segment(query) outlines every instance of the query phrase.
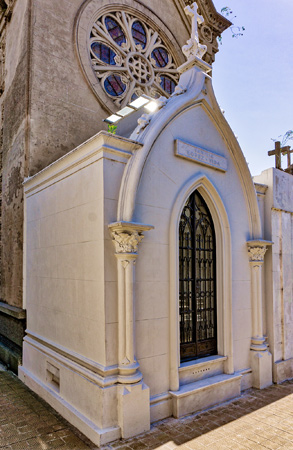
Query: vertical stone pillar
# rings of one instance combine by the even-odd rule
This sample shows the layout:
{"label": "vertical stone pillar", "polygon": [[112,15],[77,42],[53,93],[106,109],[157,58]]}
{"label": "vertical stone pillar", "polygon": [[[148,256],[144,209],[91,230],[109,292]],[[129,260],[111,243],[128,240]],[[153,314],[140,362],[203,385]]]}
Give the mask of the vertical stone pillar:
{"label": "vertical stone pillar", "polygon": [[268,246],[272,245],[273,242],[261,240],[252,240],[247,242],[248,248],[249,259],[251,270],[251,291],[252,313],[252,326],[251,351],[251,364],[253,379],[253,387],[261,389],[272,384],[272,356],[267,348],[263,331],[263,297],[262,268],[264,261],[264,257]]}
{"label": "vertical stone pillar", "polygon": [[118,419],[121,432],[123,438],[127,438],[141,433],[150,429],[150,407],[149,388],[144,384],[135,355],[135,298],[134,294],[135,272],[135,264],[137,256],[138,245],[144,237],[142,232],[152,229],[153,226],[134,223],[124,222],[117,222],[109,225],[109,227],[115,249],[115,255],[117,259],[118,281],[118,367],[119,373],[118,380],[119,384],[118,389]]}

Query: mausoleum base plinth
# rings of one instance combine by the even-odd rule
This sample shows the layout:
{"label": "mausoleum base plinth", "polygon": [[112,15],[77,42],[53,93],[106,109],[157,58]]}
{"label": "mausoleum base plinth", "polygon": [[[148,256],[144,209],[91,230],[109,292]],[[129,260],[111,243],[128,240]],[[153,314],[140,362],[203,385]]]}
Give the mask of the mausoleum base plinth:
{"label": "mausoleum base plinth", "polygon": [[128,438],[147,431],[150,429],[150,391],[148,386],[141,381],[140,383],[125,385],[120,385],[117,392],[118,402],[118,421],[121,431],[122,438]]}
{"label": "mausoleum base plinth", "polygon": [[290,358],[290,359],[278,361],[273,364],[273,382],[276,383],[280,383],[286,380],[288,380],[293,378],[293,358]]}
{"label": "mausoleum base plinth", "polygon": [[271,385],[272,383],[272,357],[271,353],[267,350],[265,351],[261,351],[257,352],[251,349],[250,356],[251,365],[252,373],[252,384],[254,388],[262,389]]}

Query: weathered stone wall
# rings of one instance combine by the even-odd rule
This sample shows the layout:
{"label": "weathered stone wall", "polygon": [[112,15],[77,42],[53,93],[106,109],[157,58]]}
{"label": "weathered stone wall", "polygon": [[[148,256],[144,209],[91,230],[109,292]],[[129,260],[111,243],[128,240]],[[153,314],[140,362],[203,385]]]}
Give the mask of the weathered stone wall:
{"label": "weathered stone wall", "polygon": [[255,181],[260,182],[268,186],[265,197],[264,230],[266,239],[273,241],[272,249],[268,253],[265,270],[266,280],[266,308],[267,332],[274,363],[273,370],[273,376],[275,383],[293,377],[293,283],[292,279],[293,267],[293,205],[292,201],[293,195],[293,176],[277,169],[271,169],[265,170],[261,175],[254,177]]}
{"label": "weathered stone wall", "polygon": [[26,149],[27,127],[28,93],[29,45],[29,25],[28,0],[18,0],[15,5],[11,19],[6,26],[5,67],[5,88],[1,98],[2,126],[2,211],[2,272],[1,297],[5,303],[21,307],[22,303],[22,258],[23,226],[23,192],[22,185],[23,179],[26,174]]}
{"label": "weathered stone wall", "polygon": [[[80,7],[89,3],[79,0],[33,0],[33,25],[31,81],[31,126],[29,174],[34,174],[74,148],[102,129],[106,129],[106,125],[101,121],[109,115],[93,92],[83,73],[75,47],[75,25]],[[188,37],[186,29],[175,6],[170,0],[152,1],[143,0],[143,3],[165,22],[182,46]],[[138,3],[134,0],[126,3],[135,7]]]}
{"label": "weathered stone wall", "polygon": [[[86,3],[79,0],[16,0],[12,16],[6,28],[5,73],[5,90],[0,100],[2,109],[3,153],[2,157],[3,167],[2,254],[3,263],[1,297],[4,302],[21,307],[22,303],[22,284],[23,204],[22,183],[25,176],[31,176],[74,148],[106,126],[102,121],[108,114],[93,92],[82,71],[75,48],[75,38],[76,22],[81,6]],[[174,3],[164,0],[158,2],[144,0],[144,4],[162,18],[181,46],[187,40],[187,32]],[[133,6],[138,4],[133,0]]]}
{"label": "weathered stone wall", "polygon": [[[2,165],[0,171],[2,190],[2,211],[0,219],[2,228],[1,256],[2,262],[0,299],[7,304],[22,308],[23,254],[23,191],[22,184],[25,177],[33,175],[83,142],[102,129],[107,129],[102,120],[110,114],[98,99],[85,76],[79,60],[76,45],[76,30],[79,14],[92,0],[14,0],[8,4],[13,5],[12,15],[6,21],[4,36],[0,16],[0,75],[0,140]],[[162,21],[170,31],[171,41],[182,59],[180,48],[189,37],[188,23],[177,0],[123,0],[115,2],[138,8],[147,7],[153,21]],[[100,5],[115,4],[113,0],[92,1]]]}
{"label": "weathered stone wall", "polygon": [[[103,107],[94,93],[85,77],[79,61],[76,49],[76,23],[80,9],[89,1],[75,0],[14,0],[11,16],[0,23],[1,43],[1,86],[4,90],[0,95],[0,130],[2,190],[1,235],[1,288],[0,299],[6,304],[23,308],[23,189],[22,184],[25,177],[31,176],[106,127],[102,120],[110,114]],[[163,19],[180,44],[184,44],[188,36],[175,4],[169,0],[151,1],[144,0],[142,3]],[[23,334],[25,323],[16,324],[17,318],[11,318],[9,314],[3,313],[0,317],[0,343],[4,349],[0,358],[12,367],[8,356],[13,344],[15,326]],[[128,2],[135,6],[137,1]]]}

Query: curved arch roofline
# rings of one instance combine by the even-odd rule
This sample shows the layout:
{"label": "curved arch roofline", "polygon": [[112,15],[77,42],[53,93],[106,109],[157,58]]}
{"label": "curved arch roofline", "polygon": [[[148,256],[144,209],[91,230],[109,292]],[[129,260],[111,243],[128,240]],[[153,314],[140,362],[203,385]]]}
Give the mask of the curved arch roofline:
{"label": "curved arch roofline", "polygon": [[196,107],[202,107],[210,118],[223,139],[236,169],[244,194],[248,215],[250,222],[250,230],[251,238],[256,239],[261,238],[261,224],[256,194],[252,178],[247,164],[241,149],[234,134],[222,113],[215,97],[211,81],[209,76],[205,84],[206,75],[195,67],[182,75],[179,84],[187,89],[182,94],[176,95],[168,101],[167,105],[151,116],[150,123],[141,133],[137,134],[138,128],[131,134],[131,139],[136,140],[144,146],[131,157],[125,169],[121,185],[118,202],[117,221],[131,221],[135,210],[136,197],[139,184],[147,159],[157,139],[168,125],[187,110]]}

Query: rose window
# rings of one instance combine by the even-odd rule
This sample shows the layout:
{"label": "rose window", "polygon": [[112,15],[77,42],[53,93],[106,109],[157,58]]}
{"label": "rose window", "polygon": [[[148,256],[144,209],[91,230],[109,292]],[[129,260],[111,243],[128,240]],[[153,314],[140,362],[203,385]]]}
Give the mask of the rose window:
{"label": "rose window", "polygon": [[100,83],[105,94],[112,99],[115,105],[120,108],[141,95],[146,94],[153,97],[169,96],[173,93],[179,78],[173,56],[160,36],[159,33],[131,14],[119,11],[105,14],[98,18],[93,25],[90,36],[90,57],[93,70]]}

